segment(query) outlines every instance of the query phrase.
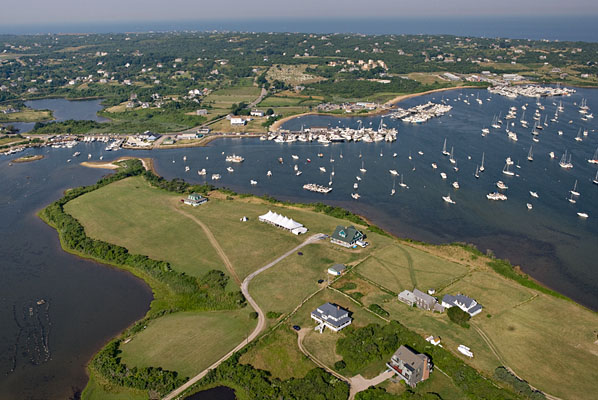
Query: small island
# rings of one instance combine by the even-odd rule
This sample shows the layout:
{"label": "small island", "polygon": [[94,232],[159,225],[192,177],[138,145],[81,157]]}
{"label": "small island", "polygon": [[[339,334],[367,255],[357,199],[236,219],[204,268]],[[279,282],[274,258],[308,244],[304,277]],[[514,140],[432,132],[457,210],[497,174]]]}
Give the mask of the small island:
{"label": "small island", "polygon": [[43,159],[45,157],[42,155],[27,155],[29,156],[25,156],[17,158],[11,161],[14,163],[22,163],[31,162]]}

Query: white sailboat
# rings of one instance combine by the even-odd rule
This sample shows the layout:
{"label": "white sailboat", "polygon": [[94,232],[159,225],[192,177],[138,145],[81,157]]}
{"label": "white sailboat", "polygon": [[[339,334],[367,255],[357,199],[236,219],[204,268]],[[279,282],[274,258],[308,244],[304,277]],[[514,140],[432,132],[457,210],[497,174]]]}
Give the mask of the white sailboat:
{"label": "white sailboat", "polygon": [[479,167],[480,166],[476,165],[476,170],[474,176],[477,180],[478,179],[480,175],[479,174]]}
{"label": "white sailboat", "polygon": [[366,173],[367,171],[368,170],[364,168],[364,160],[362,160],[362,167],[360,168],[360,172],[362,173]]}
{"label": "white sailboat", "polygon": [[451,164],[455,164],[456,163],[456,159],[455,161],[453,154],[454,154],[454,147],[451,147],[451,152],[449,153],[450,155],[449,162],[450,160]]}
{"label": "white sailboat", "polygon": [[446,156],[451,155],[449,154],[451,153],[447,152],[446,147],[447,139],[445,138],[443,147],[442,154]]}
{"label": "white sailboat", "polygon": [[533,162],[533,145],[531,145],[528,153],[527,160],[531,162],[532,160]]}
{"label": "white sailboat", "polygon": [[404,188],[409,189],[408,185],[406,185],[403,181],[403,176],[401,173],[401,181],[399,185],[400,186]]}
{"label": "white sailboat", "polygon": [[390,195],[393,196],[396,192],[395,186],[396,182],[396,179],[393,178],[393,185]]}
{"label": "white sailboat", "polygon": [[587,160],[589,164],[590,163],[593,164],[598,164],[598,147],[597,147],[595,152],[592,158]]}
{"label": "white sailboat", "polygon": [[484,163],[485,152],[483,152],[481,164],[479,170],[481,172],[483,172],[485,170]]}
{"label": "white sailboat", "polygon": [[577,190],[577,180],[575,180],[574,186],[572,190],[570,190],[570,192],[571,194],[576,196],[580,196],[580,194]]}
{"label": "white sailboat", "polygon": [[515,174],[515,173],[509,170],[509,165],[510,165],[507,161],[503,169],[502,173],[508,176],[514,176]]}
{"label": "white sailboat", "polygon": [[596,175],[593,181],[593,183],[598,185],[598,171],[597,171]]}

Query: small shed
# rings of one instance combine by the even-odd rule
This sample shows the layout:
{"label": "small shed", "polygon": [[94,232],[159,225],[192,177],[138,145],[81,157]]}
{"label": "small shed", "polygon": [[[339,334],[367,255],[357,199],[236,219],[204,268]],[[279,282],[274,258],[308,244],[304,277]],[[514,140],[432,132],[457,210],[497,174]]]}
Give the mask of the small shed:
{"label": "small shed", "polygon": [[346,266],[342,264],[336,264],[328,268],[328,273],[335,276],[339,276],[343,274],[346,270]]}

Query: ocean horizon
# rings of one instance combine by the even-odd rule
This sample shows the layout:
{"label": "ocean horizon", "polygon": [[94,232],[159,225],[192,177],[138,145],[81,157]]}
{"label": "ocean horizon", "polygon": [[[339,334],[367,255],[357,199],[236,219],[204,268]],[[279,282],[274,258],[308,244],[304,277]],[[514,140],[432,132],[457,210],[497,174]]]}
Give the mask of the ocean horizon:
{"label": "ocean horizon", "polygon": [[322,33],[401,34],[423,34],[468,36],[492,38],[496,37],[516,39],[598,42],[598,32],[595,28],[595,16],[504,16],[432,17],[368,18],[361,19],[353,18],[324,19],[286,18],[251,19],[225,19],[174,21],[132,21],[98,22],[36,23],[15,25],[3,24],[0,28],[0,34],[105,33],[191,31],[287,32]]}

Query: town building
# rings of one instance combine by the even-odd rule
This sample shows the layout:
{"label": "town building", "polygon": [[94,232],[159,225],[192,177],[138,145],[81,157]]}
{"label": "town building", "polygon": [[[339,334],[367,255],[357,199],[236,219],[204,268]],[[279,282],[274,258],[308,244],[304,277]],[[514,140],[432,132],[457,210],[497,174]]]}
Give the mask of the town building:
{"label": "town building", "polygon": [[365,247],[367,242],[363,242],[364,237],[363,233],[358,230],[353,226],[344,227],[339,225],[336,228],[331,237],[331,242],[349,248],[358,245]]}
{"label": "town building", "polygon": [[184,134],[180,134],[176,135],[176,139],[179,140],[190,140],[199,138],[197,133],[182,133]]}
{"label": "town building", "polygon": [[258,217],[259,221],[285,229],[296,235],[307,233],[308,229],[301,224],[295,221],[280,214],[270,211],[265,214]]}
{"label": "town building", "polygon": [[184,204],[195,206],[193,207],[198,206],[208,201],[208,199],[197,193],[191,193],[193,194],[189,194],[187,198],[183,200]]}
{"label": "town building", "polygon": [[482,306],[473,299],[461,294],[458,294],[455,296],[447,294],[442,298],[442,306],[447,309],[456,306],[460,308],[465,312],[466,312],[472,317],[482,312]]}
{"label": "town building", "polygon": [[197,110],[196,111],[196,115],[201,116],[206,116],[208,113],[207,109],[199,109]]}
{"label": "town building", "polygon": [[343,274],[346,270],[346,266],[342,264],[336,264],[328,268],[328,274],[336,276],[339,276]]}
{"label": "town building", "polygon": [[413,306],[416,302],[416,298],[412,291],[406,290],[405,290],[398,294],[398,300],[410,306]]}
{"label": "town building", "polygon": [[418,354],[407,347],[402,345],[393,355],[387,365],[395,373],[411,387],[415,387],[418,383],[428,379],[432,368],[431,361],[429,357],[423,354]]}
{"label": "town building", "polygon": [[315,320],[319,324],[317,328],[321,333],[325,327],[327,327],[336,333],[352,323],[352,319],[349,315],[349,311],[335,304],[329,303],[325,303],[311,313],[311,318]]}
{"label": "town building", "polygon": [[416,288],[413,292],[413,294],[416,300],[415,302],[417,307],[429,311],[434,310],[435,305],[437,304],[437,299],[421,291]]}
{"label": "town building", "polygon": [[231,125],[235,126],[236,125],[244,125],[246,124],[246,120],[245,119],[241,117],[236,117],[234,116],[230,118],[230,121]]}
{"label": "town building", "polygon": [[252,116],[262,117],[265,116],[265,112],[261,110],[252,110],[250,113],[251,117]]}

